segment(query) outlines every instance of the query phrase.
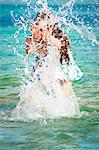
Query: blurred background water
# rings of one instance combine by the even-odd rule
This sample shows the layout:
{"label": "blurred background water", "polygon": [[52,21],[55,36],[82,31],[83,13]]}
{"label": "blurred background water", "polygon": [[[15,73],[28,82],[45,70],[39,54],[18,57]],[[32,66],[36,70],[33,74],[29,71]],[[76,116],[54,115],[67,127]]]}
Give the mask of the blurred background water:
{"label": "blurred background water", "polygon": [[[99,109],[99,93],[98,89],[99,81],[99,54],[98,45],[87,39],[87,37],[82,40],[80,36],[75,30],[71,30],[68,35],[72,44],[73,54],[75,60],[81,69],[83,71],[84,75],[82,79],[73,83],[73,87],[79,102],[80,108],[81,111],[85,112],[83,116],[78,119],[70,118],[63,118],[55,120],[47,120],[47,123],[40,123],[43,121],[35,121],[27,123],[19,122],[15,122],[9,121],[7,117],[3,119],[0,115],[0,150],[13,149],[21,149],[50,150],[70,150],[77,149],[81,150],[86,149],[86,150],[90,149],[94,150],[99,149],[98,139],[99,121],[98,115]],[[17,18],[22,15],[27,13],[30,8],[30,5],[27,6],[26,3],[5,3],[1,0],[0,7],[0,112],[4,112],[13,109],[19,100],[20,85],[22,85],[22,81],[21,77],[23,73],[22,67],[24,67],[23,60],[24,58],[19,56],[14,53],[14,48],[21,54],[25,57],[25,41],[24,30],[21,30],[19,35],[18,33],[18,29],[11,15],[11,12],[15,14]],[[99,18],[98,14],[99,10],[99,4],[94,2],[95,3],[75,3],[72,10],[74,16],[78,15],[79,20],[84,22],[86,28],[90,25],[92,32],[95,36],[97,41],[99,40]],[[53,8],[53,10],[58,10],[61,5],[61,1],[57,2],[52,0],[50,4],[49,2],[49,7]],[[76,26],[77,23],[74,18],[73,22]],[[30,10],[34,13],[31,15],[35,16],[34,10]],[[35,5],[35,1],[32,5],[32,9]],[[18,42],[16,36],[17,34]]]}

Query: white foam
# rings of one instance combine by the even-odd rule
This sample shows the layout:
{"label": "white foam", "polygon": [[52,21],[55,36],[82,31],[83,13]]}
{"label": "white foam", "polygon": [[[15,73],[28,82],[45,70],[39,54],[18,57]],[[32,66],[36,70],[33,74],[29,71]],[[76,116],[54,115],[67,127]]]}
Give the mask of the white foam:
{"label": "white foam", "polygon": [[[72,86],[70,88],[70,93],[67,95],[63,93],[61,86],[58,80],[55,75],[57,67],[58,64],[59,66],[59,61],[57,57],[56,57],[58,52],[53,47],[49,47],[49,54],[46,59],[43,65],[40,69],[41,69],[41,81],[29,83],[23,87],[20,97],[20,101],[14,110],[13,109],[12,116],[13,118],[26,120],[42,118],[54,118],[64,116],[70,117],[72,116],[79,115],[80,113],[79,108],[76,97],[73,91]],[[46,66],[47,64],[47,68]]]}

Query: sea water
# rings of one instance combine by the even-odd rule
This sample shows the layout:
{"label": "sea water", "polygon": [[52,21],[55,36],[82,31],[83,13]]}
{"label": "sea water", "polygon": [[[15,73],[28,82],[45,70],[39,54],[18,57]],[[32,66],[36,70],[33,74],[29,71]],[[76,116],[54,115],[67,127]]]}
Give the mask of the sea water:
{"label": "sea water", "polygon": [[[49,119],[44,122],[44,120],[33,121],[28,123],[18,122],[13,122],[9,121],[8,116],[10,116],[9,112],[14,108],[18,102],[20,98],[21,85],[23,85],[28,79],[26,80],[27,76],[25,75],[23,71],[26,65],[24,61],[25,51],[25,36],[30,34],[23,25],[22,30],[18,30],[16,23],[13,23],[13,19],[12,14],[22,22],[22,18],[30,9],[30,4],[27,8],[27,5],[1,5],[1,12],[0,19],[1,17],[0,32],[1,37],[0,40],[0,59],[1,57],[0,66],[0,77],[1,81],[0,90],[0,120],[1,118],[0,127],[0,148],[3,149],[44,149],[68,149],[98,149],[98,115],[98,103],[99,105],[98,97],[99,99],[98,90],[98,59],[99,55],[97,42],[98,40],[98,3],[90,4],[80,4],[73,2],[75,3],[68,3],[67,6],[71,8],[72,12],[70,11],[71,16],[66,16],[68,21],[72,15],[72,21],[67,24],[67,33],[71,41],[72,45],[73,56],[75,60],[81,69],[85,73],[82,79],[73,83],[73,88],[76,94],[80,106],[80,110],[84,114],[79,118],[67,118],[65,117],[58,119],[51,120]],[[56,5],[54,1],[53,4],[48,5],[55,11],[59,10],[59,4]],[[37,13],[33,12],[30,20],[29,17],[29,13],[27,16],[27,29],[30,22],[32,18]],[[5,115],[5,112],[8,112],[7,118]],[[65,6],[60,8],[65,10]],[[85,25],[82,28],[82,23]],[[19,27],[21,29],[21,22]],[[77,14],[77,20],[75,18]],[[71,22],[71,28],[69,27]],[[75,30],[72,29],[74,26]],[[80,19],[77,21],[78,17]],[[80,33],[82,33],[82,38]],[[64,10],[61,11],[64,12]]]}

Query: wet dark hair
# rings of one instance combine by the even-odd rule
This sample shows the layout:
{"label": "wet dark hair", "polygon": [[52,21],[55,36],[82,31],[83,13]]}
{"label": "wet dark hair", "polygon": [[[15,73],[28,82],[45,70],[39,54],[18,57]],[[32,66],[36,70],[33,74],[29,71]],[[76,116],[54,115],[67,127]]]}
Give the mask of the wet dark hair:
{"label": "wet dark hair", "polygon": [[62,45],[60,49],[59,48],[60,52],[60,61],[61,65],[64,59],[66,63],[67,61],[67,65],[68,64],[70,60],[68,52],[68,48],[70,47],[70,43],[67,37],[65,36],[67,35],[64,35],[63,31],[60,29],[58,23],[55,23],[52,29],[52,35],[56,38],[60,40]]}
{"label": "wet dark hair", "polygon": [[50,14],[48,12],[48,14],[43,11],[42,12],[37,14],[37,15],[34,19],[34,21],[38,22],[45,19],[46,17],[50,19]]}

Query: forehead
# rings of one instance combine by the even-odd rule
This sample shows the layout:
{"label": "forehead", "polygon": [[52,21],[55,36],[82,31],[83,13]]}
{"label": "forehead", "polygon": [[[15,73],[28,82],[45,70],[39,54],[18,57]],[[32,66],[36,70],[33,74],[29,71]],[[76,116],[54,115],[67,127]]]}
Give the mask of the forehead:
{"label": "forehead", "polygon": [[42,20],[38,22],[38,25],[41,26],[46,26],[47,24],[47,20]]}
{"label": "forehead", "polygon": [[47,21],[46,20],[42,20],[38,22],[33,24],[33,28],[43,28],[47,26]]}

